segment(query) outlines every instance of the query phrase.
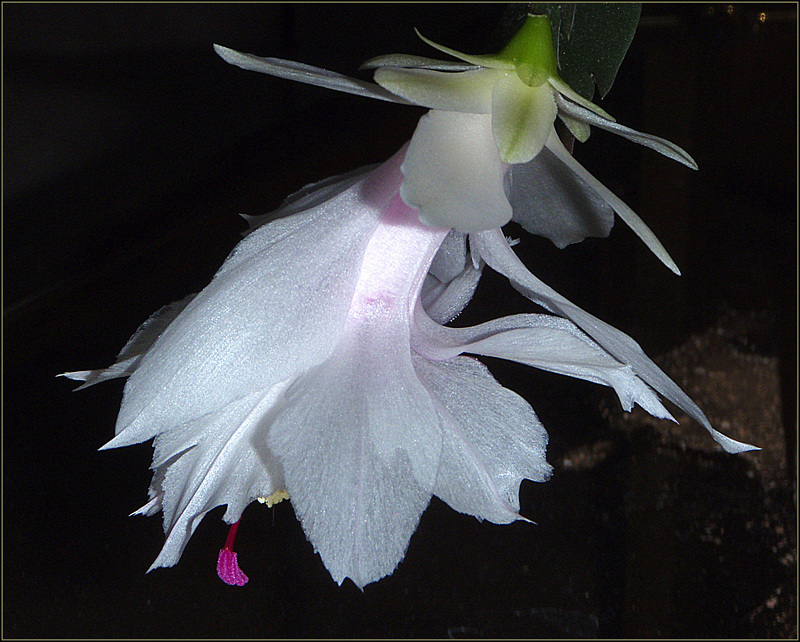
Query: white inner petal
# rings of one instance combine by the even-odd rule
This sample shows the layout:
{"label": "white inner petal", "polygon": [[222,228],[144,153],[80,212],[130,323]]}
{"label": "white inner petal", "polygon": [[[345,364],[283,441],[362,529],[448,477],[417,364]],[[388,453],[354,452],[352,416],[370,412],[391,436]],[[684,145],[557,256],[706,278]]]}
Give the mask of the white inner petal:
{"label": "white inner petal", "polygon": [[374,77],[376,82],[385,89],[415,104],[432,109],[473,113],[489,113],[492,108],[491,104],[492,88],[503,72],[485,69],[478,69],[459,72],[446,72],[423,69],[412,69],[383,67],[376,70]]}
{"label": "white inner petal", "polygon": [[401,194],[407,204],[418,209],[420,220],[427,224],[469,232],[500,227],[511,219],[512,211],[504,190],[503,179],[504,168],[498,155],[491,129],[491,116],[451,112],[431,111],[421,119],[413,136],[401,169],[404,175]]}

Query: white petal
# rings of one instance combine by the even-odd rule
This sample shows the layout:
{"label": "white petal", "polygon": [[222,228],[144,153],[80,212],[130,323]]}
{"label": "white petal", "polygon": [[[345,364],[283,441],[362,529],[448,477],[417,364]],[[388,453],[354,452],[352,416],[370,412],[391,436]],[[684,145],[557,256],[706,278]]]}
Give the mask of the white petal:
{"label": "white petal", "polygon": [[487,68],[507,70],[513,70],[515,66],[514,62],[501,59],[495,55],[473,55],[464,53],[436,43],[423,36],[419,31],[415,29],[417,36],[430,46],[442,52],[450,55],[471,64]]}
{"label": "white petal", "polygon": [[429,274],[445,284],[462,274],[468,262],[467,235],[452,229],[445,238],[437,251],[429,268]]}
{"label": "white petal", "polygon": [[126,344],[118,355],[115,363],[108,368],[85,371],[67,372],[59,375],[70,379],[84,381],[84,384],[74,389],[76,391],[104,381],[122,377],[126,377],[136,370],[143,356],[167,327],[190,302],[197,294],[191,294],[185,298],[162,307],[147,319],[136,331]]}
{"label": "white petal", "polygon": [[438,471],[441,448],[441,429],[430,396],[420,383],[412,367],[407,330],[376,317],[375,323],[363,323],[329,360],[299,379],[286,394],[287,406],[271,430],[268,444],[282,462],[288,492],[305,532],[335,581],[341,584],[349,576],[360,588],[392,572],[404,555],[407,545],[431,496]]}
{"label": "white petal", "polygon": [[531,160],[540,152],[553,128],[557,113],[557,109],[552,88],[547,83],[538,87],[530,87],[523,83],[515,73],[508,73],[498,79],[494,87],[492,98],[492,127],[496,144],[502,160],[507,163],[525,163]]}
{"label": "white petal", "polygon": [[[549,82],[553,88],[557,90],[558,94],[567,98],[581,106],[610,121],[614,122],[615,120],[612,116],[599,107],[576,92],[566,83],[558,77],[550,77]],[[560,99],[560,95],[556,98],[560,106],[565,101]]]}
{"label": "white petal", "polygon": [[438,323],[446,323],[457,317],[463,310],[472,298],[476,289],[482,273],[482,266],[476,268],[471,260],[465,266],[461,274],[447,282],[441,282],[429,275],[423,287],[421,295],[421,302],[428,315]]}
{"label": "white petal", "polygon": [[282,59],[258,57],[250,54],[246,54],[215,44],[214,49],[225,61],[246,70],[250,70],[286,79],[336,90],[357,95],[396,103],[411,104],[372,83],[347,77],[340,74],[316,67]]}
{"label": "white petal", "polygon": [[237,521],[245,507],[259,496],[267,496],[284,487],[282,471],[277,461],[266,446],[266,434],[274,416],[281,406],[281,398],[289,383],[285,382],[263,392],[257,392],[230,404],[212,415],[200,418],[181,427],[164,433],[156,438],[153,468],[165,470],[161,486],[164,494],[159,498],[164,514],[165,544],[151,568],[176,565],[187,542],[205,514],[216,506],[227,504],[228,508],[223,518],[229,523]]}
{"label": "white petal", "polygon": [[442,457],[434,493],[455,510],[497,523],[508,523],[522,518],[519,514],[519,487],[522,480],[547,481],[552,469],[545,459],[547,434],[528,403],[511,391],[501,387],[484,366],[474,359],[459,357],[437,363],[417,356],[414,362],[419,377],[438,402],[443,432]]}
{"label": "white petal", "polygon": [[564,147],[557,135],[553,132],[547,142],[547,148],[582,180],[602,197],[606,202],[662,262],[677,275],[680,275],[680,271],[674,261],[649,227],[640,219],[636,213],[584,168]]}
{"label": "white petal", "polygon": [[270,221],[288,216],[313,208],[333,198],[353,185],[370,172],[377,168],[380,164],[374,164],[367,166],[361,167],[347,173],[327,178],[305,186],[285,199],[279,208],[266,214],[255,216],[242,215],[248,223],[251,231]]}
{"label": "white petal", "polygon": [[655,417],[673,419],[651,389],[636,376],[629,365],[621,363],[584,334],[570,321],[548,315],[523,314],[506,317],[472,327],[462,328],[444,327],[434,323],[418,310],[416,318],[417,338],[414,349],[431,359],[448,359],[462,352],[511,360],[544,370],[609,386],[615,390],[624,409],[629,412],[635,402]]}
{"label": "white petal", "polygon": [[413,136],[402,167],[404,179],[400,192],[405,203],[420,210],[420,220],[427,224],[469,232],[503,226],[511,219],[512,210],[504,192],[503,179],[504,170],[493,140],[490,116],[449,112],[431,111],[421,119]]}
{"label": "white petal", "polygon": [[147,354],[128,381],[117,423],[117,436],[103,448],[117,447],[143,441],[166,429],[215,411],[237,399],[292,377],[325,359],[333,350],[344,323],[361,269],[360,259],[390,199],[395,197],[402,177],[398,169],[403,151],[342,194],[307,212],[275,221],[256,230],[240,243],[210,283],[170,325]]}
{"label": "white petal", "polygon": [[404,54],[387,54],[372,58],[361,65],[359,69],[363,70],[376,69],[382,67],[390,67],[417,68],[444,71],[458,72],[477,69],[479,67],[473,64],[451,62],[438,60],[419,56]]}
{"label": "white petal", "polygon": [[422,69],[388,68],[384,67],[376,70],[374,77],[378,84],[393,94],[400,96],[414,104],[432,109],[473,113],[490,113],[492,109],[492,90],[496,81],[504,74],[495,70],[479,69],[457,72],[444,72]]}
{"label": "white petal", "polygon": [[609,234],[614,222],[614,211],[599,194],[578,175],[566,169],[563,164],[548,148],[544,148],[532,161],[524,164],[512,165],[506,175],[509,198],[513,211],[513,220],[521,224],[528,232],[549,238],[559,249],[588,237],[605,237]]}
{"label": "white petal", "polygon": [[665,139],[637,131],[619,124],[610,119],[605,118],[559,96],[557,98],[558,108],[563,111],[569,116],[600,128],[620,135],[627,139],[652,149],[671,159],[683,164],[692,169],[698,169],[697,163],[687,152],[677,145]]}
{"label": "white petal", "polygon": [[741,452],[758,448],[729,438],[714,429],[700,408],[662,371],[644,353],[638,344],[628,336],[579,308],[547,286],[528,271],[511,249],[500,230],[489,230],[471,236],[471,248],[494,269],[503,274],[529,299],[558,314],[572,320],[601,346],[622,363],[630,365],[638,376],[655,390],[675,404],[704,426],[718,443],[728,452]]}

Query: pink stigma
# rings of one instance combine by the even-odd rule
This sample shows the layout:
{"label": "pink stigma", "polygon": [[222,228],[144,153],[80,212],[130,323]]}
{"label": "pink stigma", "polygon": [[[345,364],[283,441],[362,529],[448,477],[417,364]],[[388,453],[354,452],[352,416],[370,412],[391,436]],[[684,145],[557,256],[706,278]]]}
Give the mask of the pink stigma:
{"label": "pink stigma", "polygon": [[220,551],[217,566],[217,573],[221,580],[230,585],[243,586],[250,580],[238,566],[237,554],[233,551],[233,547],[240,520],[232,524],[226,542],[225,547]]}

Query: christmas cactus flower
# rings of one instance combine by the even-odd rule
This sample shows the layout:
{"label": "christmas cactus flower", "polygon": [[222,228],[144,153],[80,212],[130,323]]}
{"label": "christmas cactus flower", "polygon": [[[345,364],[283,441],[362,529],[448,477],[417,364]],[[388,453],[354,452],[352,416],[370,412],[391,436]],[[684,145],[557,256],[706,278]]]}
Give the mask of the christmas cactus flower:
{"label": "christmas cactus flower", "polygon": [[493,55],[467,55],[425,40],[430,45],[463,61],[454,63],[395,53],[368,60],[361,68],[374,69],[375,84],[299,63],[244,54],[215,44],[215,51],[228,62],[246,69],[368,97],[430,108],[415,130],[403,169],[405,178],[402,192],[405,203],[417,208],[422,222],[472,232],[500,227],[513,219],[530,232],[550,238],[559,248],[591,236],[608,236],[615,211],[663,262],[678,275],[679,269],[655,235],[636,213],[577,162],[562,144],[553,126],[558,117],[579,141],[586,141],[592,124],[655,150],[696,170],[697,166],[689,154],[671,142],[618,125],[611,116],[571,89],[558,75],[549,20],[546,16],[529,15],[522,28],[502,51]]}
{"label": "christmas cactus flower", "polygon": [[[558,80],[546,21],[531,16],[522,31],[498,56],[460,56],[468,65],[395,55],[375,61],[377,85],[293,62],[259,58],[216,47],[222,57],[242,67],[380,99],[431,107],[409,142],[387,161],[302,188],[272,214],[248,218],[251,229],[203,291],[160,309],[138,329],[109,368],[64,374],[87,385],[128,376],[114,436],[103,449],[155,440],[149,502],[134,514],[152,515],[162,511],[166,542],[151,568],[175,565],[204,514],[223,504],[230,534],[218,557],[217,572],[227,584],[244,585],[248,580],[232,547],[244,508],[255,500],[270,506],[288,498],[307,536],[336,583],[349,578],[360,587],[393,573],[434,494],[457,511],[499,524],[520,520],[519,487],[522,480],[547,481],[552,471],[545,458],[547,434],[528,402],[499,384],[475,355],[499,358],[613,387],[625,411],[637,404],[656,418],[672,419],[659,394],[702,424],[728,453],[754,449],[714,430],[699,407],[645,355],[634,340],[584,311],[539,281],[519,260],[499,227],[511,218],[562,245],[609,232],[615,210],[659,253],[638,217],[576,163],[560,143],[553,126],[559,116],[578,138],[585,137],[587,122],[613,130],[691,165],[689,157],[673,145],[619,126]],[[486,265],[507,277],[517,290],[551,314],[519,314],[460,329],[446,325],[468,305]]]}
{"label": "christmas cactus flower", "polygon": [[[474,234],[468,247],[466,235],[419,223],[417,212],[400,197],[406,146],[383,165],[303,191],[240,242],[205,290],[159,311],[138,330],[110,369],[65,373],[87,385],[128,375],[114,437],[103,449],[135,444],[155,437],[150,501],[137,514],[163,512],[166,541],[152,568],[174,565],[203,516],[218,505],[227,505],[223,519],[234,526],[218,561],[219,576],[232,585],[247,582],[231,545],[243,509],[257,499],[269,504],[288,496],[307,536],[337,583],[348,577],[361,587],[392,572],[404,555],[408,542],[433,494],[458,511],[501,524],[520,519],[518,492],[521,480],[547,481],[552,470],[545,459],[547,434],[526,400],[499,385],[484,365],[463,353],[498,357],[613,387],[626,411],[636,403],[656,417],[672,419],[656,395],[656,390],[707,426],[721,446],[733,452],[749,448],[714,431],[701,412],[630,338],[584,312],[536,280],[519,262],[499,230]],[[525,294],[558,315],[520,314],[464,329],[445,326],[471,299],[484,261],[510,278]]]}

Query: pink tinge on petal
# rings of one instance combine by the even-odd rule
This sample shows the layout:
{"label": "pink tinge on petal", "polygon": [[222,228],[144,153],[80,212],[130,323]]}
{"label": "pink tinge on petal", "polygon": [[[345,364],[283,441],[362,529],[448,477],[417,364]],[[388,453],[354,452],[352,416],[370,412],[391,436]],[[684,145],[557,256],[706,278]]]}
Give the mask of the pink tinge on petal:
{"label": "pink tinge on petal", "polygon": [[224,547],[219,554],[217,568],[218,577],[228,585],[243,586],[250,580],[239,567],[236,553]]}

